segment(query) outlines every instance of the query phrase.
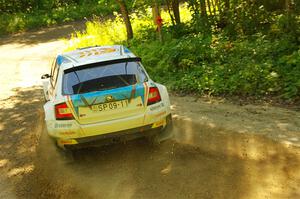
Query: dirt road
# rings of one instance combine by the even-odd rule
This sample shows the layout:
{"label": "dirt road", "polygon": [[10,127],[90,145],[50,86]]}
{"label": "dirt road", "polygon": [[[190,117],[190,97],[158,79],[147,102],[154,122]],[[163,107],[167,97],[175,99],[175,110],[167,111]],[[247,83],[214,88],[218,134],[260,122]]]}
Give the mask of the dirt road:
{"label": "dirt road", "polygon": [[[158,146],[149,146],[145,140],[137,140],[132,142],[104,147],[80,150],[75,153],[75,163],[66,165],[59,156],[44,129],[42,105],[43,101],[39,78],[44,73],[48,73],[49,63],[53,55],[64,49],[64,42],[57,39],[68,36],[73,30],[72,24],[59,27],[1,39],[0,53],[0,84],[0,198],[129,198],[216,198],[265,199],[300,198],[300,112],[296,110],[273,107],[266,104],[260,105],[237,105],[215,99],[204,99],[193,97],[171,96],[175,127],[175,138],[165,142]],[[83,26],[74,26],[79,29]]]}

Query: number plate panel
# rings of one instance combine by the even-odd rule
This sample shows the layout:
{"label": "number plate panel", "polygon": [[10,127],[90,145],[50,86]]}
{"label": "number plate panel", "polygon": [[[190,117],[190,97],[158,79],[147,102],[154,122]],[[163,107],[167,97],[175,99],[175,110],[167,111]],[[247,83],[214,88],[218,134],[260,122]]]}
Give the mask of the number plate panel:
{"label": "number plate panel", "polygon": [[127,107],[128,105],[128,100],[119,100],[121,101],[110,102],[106,103],[98,104],[92,106],[91,109],[94,112],[100,112],[112,110],[118,109],[122,109]]}

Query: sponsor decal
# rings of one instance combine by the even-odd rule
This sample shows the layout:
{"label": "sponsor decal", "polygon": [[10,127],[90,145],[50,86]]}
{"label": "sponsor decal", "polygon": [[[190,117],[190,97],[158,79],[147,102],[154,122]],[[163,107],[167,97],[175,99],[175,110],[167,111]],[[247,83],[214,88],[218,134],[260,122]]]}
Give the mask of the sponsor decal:
{"label": "sponsor decal", "polygon": [[114,52],[117,50],[114,48],[94,48],[96,49],[92,49],[84,51],[79,52],[79,57],[81,58],[90,56],[94,55],[98,55],[110,53]]}
{"label": "sponsor decal", "polygon": [[146,107],[148,96],[148,86],[146,82],[145,81],[143,85],[144,87],[144,103],[145,107]]}
{"label": "sponsor decal", "polygon": [[151,112],[152,111],[157,110],[164,107],[165,106],[163,102],[157,105],[153,106],[150,107]]}
{"label": "sponsor decal", "polygon": [[59,55],[58,54],[57,60],[56,58],[57,63],[59,66],[63,63],[65,62],[69,62],[70,61],[63,56]]}
{"label": "sponsor decal", "polygon": [[136,85],[133,85],[132,88],[131,95],[130,93],[129,104],[134,97],[135,97],[136,89]]}
{"label": "sponsor decal", "polygon": [[71,123],[63,123],[65,124],[56,123],[54,126],[54,128],[70,128],[74,125]]}
{"label": "sponsor decal", "polygon": [[69,132],[60,132],[61,135],[72,135],[77,134],[75,132],[71,132],[67,131]]}
{"label": "sponsor decal", "polygon": [[138,107],[142,107],[143,105],[144,104],[140,103],[136,105]]}
{"label": "sponsor decal", "polygon": [[131,51],[127,48],[125,46],[124,51],[126,53],[131,53]]}
{"label": "sponsor decal", "polygon": [[74,107],[73,101],[72,101],[70,96],[67,96],[67,103],[68,107],[70,107],[72,113],[75,118],[77,118],[78,113],[78,109]]}
{"label": "sponsor decal", "polygon": [[58,140],[58,144],[59,146],[73,144],[77,144],[77,141],[72,139],[73,140]]}
{"label": "sponsor decal", "polygon": [[152,125],[152,128],[156,128],[161,126],[165,126],[166,124],[166,119],[164,119],[162,120],[157,122]]}
{"label": "sponsor decal", "polygon": [[81,107],[87,107],[91,108],[94,105],[101,104],[105,103],[112,98],[113,101],[118,101],[126,99],[141,97],[143,102],[143,104],[146,99],[145,96],[145,85],[141,84],[136,84],[133,89],[133,86],[129,86],[115,89],[113,91],[111,90],[100,91],[82,94],[79,94],[70,96],[70,102],[69,102],[73,111],[77,113],[77,117],[79,112],[78,108]]}
{"label": "sponsor decal", "polygon": [[166,111],[162,111],[164,112],[161,112],[157,114],[154,115],[154,117],[158,117],[162,116],[166,114]]}
{"label": "sponsor decal", "polygon": [[106,102],[110,102],[114,101],[114,99],[112,95],[108,95],[106,98]]}

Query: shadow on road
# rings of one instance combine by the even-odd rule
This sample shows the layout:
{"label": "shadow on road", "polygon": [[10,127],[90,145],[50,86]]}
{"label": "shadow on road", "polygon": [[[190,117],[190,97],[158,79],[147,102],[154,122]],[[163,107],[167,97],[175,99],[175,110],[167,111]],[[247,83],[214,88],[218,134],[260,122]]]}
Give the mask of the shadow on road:
{"label": "shadow on road", "polygon": [[[12,183],[12,186],[21,181],[24,176],[29,175],[34,169],[33,161],[36,157],[36,147],[39,139],[40,133],[39,127],[41,120],[42,93],[40,87],[33,87],[26,89],[16,89],[16,95],[12,96],[7,99],[0,101],[0,176],[8,182]],[[6,194],[3,190],[2,193]]]}
{"label": "shadow on road", "polygon": [[77,21],[75,22],[70,22],[66,24],[52,27],[48,28],[43,28],[39,30],[34,30],[23,33],[22,33],[0,37],[0,45],[11,44],[24,44],[29,45],[55,41],[59,39],[68,37],[73,33],[76,31],[83,31],[85,28],[85,21]]}

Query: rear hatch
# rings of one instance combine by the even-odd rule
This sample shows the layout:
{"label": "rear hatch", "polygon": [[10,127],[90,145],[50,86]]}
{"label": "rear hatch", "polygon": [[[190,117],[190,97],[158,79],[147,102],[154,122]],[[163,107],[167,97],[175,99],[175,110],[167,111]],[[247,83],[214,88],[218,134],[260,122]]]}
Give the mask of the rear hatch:
{"label": "rear hatch", "polygon": [[[90,67],[85,67],[79,70],[75,68],[71,70],[66,71],[63,78],[63,94],[67,95],[69,103],[70,104],[76,119],[81,124],[90,124],[121,119],[130,117],[139,116],[143,117],[145,110],[146,83],[144,83],[147,79],[145,72],[140,67],[139,62],[129,61],[131,62],[125,62],[102,65]],[[142,125],[143,121],[139,120],[140,125]]]}

